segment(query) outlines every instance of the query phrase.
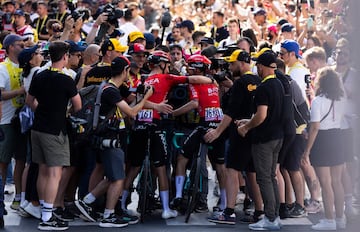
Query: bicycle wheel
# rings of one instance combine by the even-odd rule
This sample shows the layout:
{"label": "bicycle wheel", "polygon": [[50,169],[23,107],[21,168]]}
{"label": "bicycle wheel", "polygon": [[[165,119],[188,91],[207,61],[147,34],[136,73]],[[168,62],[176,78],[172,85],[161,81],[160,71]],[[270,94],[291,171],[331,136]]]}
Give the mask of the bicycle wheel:
{"label": "bicycle wheel", "polygon": [[[187,208],[185,214],[185,223],[188,223],[191,214],[195,208],[196,202],[197,202],[200,190],[199,184],[200,180],[200,172],[201,160],[201,156],[200,154],[197,158],[192,161],[192,164],[190,172],[190,182],[189,186],[187,204]],[[202,147],[205,147],[201,143],[201,147],[199,152],[203,151]]]}
{"label": "bicycle wheel", "polygon": [[139,205],[140,211],[140,220],[143,224],[146,211],[147,204],[148,184],[147,182],[148,180],[150,168],[150,163],[149,158],[147,155],[144,160],[144,162],[142,170],[141,177],[139,181],[141,182],[140,185]]}

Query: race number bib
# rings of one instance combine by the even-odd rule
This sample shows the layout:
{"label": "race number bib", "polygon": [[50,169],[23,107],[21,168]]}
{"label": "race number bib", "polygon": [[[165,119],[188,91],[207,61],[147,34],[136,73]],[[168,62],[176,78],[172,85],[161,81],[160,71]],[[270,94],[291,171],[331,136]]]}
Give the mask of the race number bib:
{"label": "race number bib", "polygon": [[138,121],[143,122],[152,122],[153,118],[153,110],[151,109],[145,109],[141,110],[138,114]]}
{"label": "race number bib", "polygon": [[210,108],[206,108],[205,111],[205,121],[221,121],[223,118],[223,113],[221,108],[217,107],[212,107]]}

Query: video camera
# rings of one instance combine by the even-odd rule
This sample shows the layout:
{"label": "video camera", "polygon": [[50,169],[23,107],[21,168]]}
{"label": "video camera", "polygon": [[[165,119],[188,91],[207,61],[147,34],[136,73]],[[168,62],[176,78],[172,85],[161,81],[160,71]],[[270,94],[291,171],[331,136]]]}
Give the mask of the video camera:
{"label": "video camera", "polygon": [[103,12],[107,13],[107,22],[112,25],[118,26],[118,22],[117,20],[124,16],[124,11],[120,9],[116,9],[112,4],[109,3],[105,5],[102,11]]}

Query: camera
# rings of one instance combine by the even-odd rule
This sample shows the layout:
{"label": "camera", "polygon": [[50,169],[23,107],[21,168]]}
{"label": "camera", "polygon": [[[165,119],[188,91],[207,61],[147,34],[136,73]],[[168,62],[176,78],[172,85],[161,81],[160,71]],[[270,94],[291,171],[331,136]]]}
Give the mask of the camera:
{"label": "camera", "polygon": [[103,139],[101,143],[100,149],[101,148],[121,148],[121,145],[120,140],[116,139]]}
{"label": "camera", "polygon": [[136,93],[144,95],[148,92],[147,91],[151,89],[152,88],[154,87],[150,86],[145,86],[144,84],[140,84],[137,86]]}
{"label": "camera", "polygon": [[107,13],[107,21],[109,24],[117,26],[118,24],[118,19],[124,16],[124,11],[120,9],[116,9],[116,7],[109,3],[105,5],[102,11],[103,12]]}
{"label": "camera", "polygon": [[76,10],[72,12],[71,15],[71,17],[75,20],[73,21],[77,21],[79,18],[83,18],[83,17],[85,14],[85,12],[81,12]]}
{"label": "camera", "polygon": [[310,88],[311,80],[311,75],[310,74],[306,74],[304,77],[304,81],[305,81],[307,89],[308,88]]}
{"label": "camera", "polygon": [[217,73],[213,75],[213,78],[219,83],[226,80],[227,75],[228,77],[228,72],[225,70],[218,72]]}

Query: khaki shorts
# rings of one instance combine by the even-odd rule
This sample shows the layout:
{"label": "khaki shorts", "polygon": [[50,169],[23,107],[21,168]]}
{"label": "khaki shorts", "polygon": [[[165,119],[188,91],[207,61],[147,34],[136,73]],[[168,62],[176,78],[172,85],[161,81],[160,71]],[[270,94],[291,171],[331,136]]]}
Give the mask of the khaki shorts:
{"label": "khaki shorts", "polygon": [[59,135],[54,135],[42,132],[32,130],[31,133],[32,155],[32,162],[40,164],[45,164],[50,167],[63,166],[70,166],[70,150],[68,136],[63,134],[61,131]]}
{"label": "khaki shorts", "polygon": [[12,157],[13,157],[17,160],[25,160],[26,156],[26,136],[20,133],[20,131],[16,131],[14,127],[10,124],[6,124],[4,125],[0,125],[0,127],[4,134],[4,140],[0,141],[0,162],[3,163],[10,163]]}

